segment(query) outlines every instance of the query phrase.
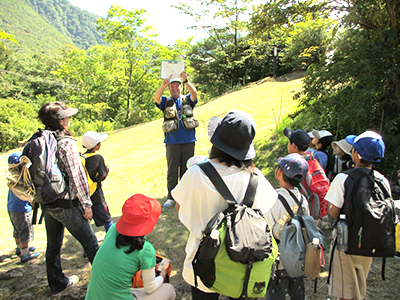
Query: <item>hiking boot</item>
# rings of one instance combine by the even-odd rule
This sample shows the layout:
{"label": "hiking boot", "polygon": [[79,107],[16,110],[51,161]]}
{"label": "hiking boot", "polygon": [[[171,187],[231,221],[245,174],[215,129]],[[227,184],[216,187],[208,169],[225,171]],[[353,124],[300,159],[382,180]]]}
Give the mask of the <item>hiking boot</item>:
{"label": "hiking boot", "polygon": [[169,199],[164,203],[164,207],[170,207],[175,205],[175,200],[171,199]]}
{"label": "hiking boot", "polygon": [[21,263],[24,263],[28,261],[36,258],[40,256],[40,252],[35,253],[30,251],[28,251],[25,255],[21,255],[20,258],[21,259]]}
{"label": "hiking boot", "polygon": [[[14,253],[18,256],[22,255],[21,254],[21,252],[20,248],[16,248],[16,253]],[[29,248],[30,253],[31,252],[34,252],[36,249],[37,248],[33,246]]]}
{"label": "hiking boot", "polygon": [[69,281],[67,285],[63,290],[53,293],[51,294],[56,295],[57,295],[64,291],[65,289],[78,283],[79,281],[79,277],[76,275],[71,275],[73,276],[69,276],[68,279]]}

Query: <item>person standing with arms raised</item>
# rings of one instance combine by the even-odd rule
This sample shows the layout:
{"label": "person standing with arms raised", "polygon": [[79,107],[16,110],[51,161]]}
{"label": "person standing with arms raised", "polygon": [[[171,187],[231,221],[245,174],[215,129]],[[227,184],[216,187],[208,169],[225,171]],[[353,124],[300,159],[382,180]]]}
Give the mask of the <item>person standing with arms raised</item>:
{"label": "person standing with arms raised", "polygon": [[[180,78],[172,78],[172,74],[167,78],[163,80],[162,84],[155,93],[154,98],[157,107],[164,112],[164,120],[163,129],[165,133],[165,137],[164,142],[166,146],[166,154],[168,171],[167,172],[167,185],[168,193],[167,200],[164,204],[165,208],[176,204],[171,194],[172,189],[177,185],[179,180],[187,170],[186,163],[188,159],[194,156],[195,141],[196,141],[194,126],[189,126],[183,121],[187,117],[193,117],[193,109],[197,102],[197,91],[193,84],[188,79],[188,74],[184,71],[180,74]],[[189,94],[182,96],[183,84],[188,89]],[[167,87],[171,95],[169,98],[162,96]]]}

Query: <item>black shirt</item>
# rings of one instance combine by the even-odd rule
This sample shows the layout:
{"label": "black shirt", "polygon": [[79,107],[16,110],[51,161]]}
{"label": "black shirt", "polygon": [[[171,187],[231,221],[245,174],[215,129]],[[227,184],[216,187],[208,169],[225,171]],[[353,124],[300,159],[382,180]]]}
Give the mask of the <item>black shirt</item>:
{"label": "black shirt", "polygon": [[[90,176],[93,181],[98,183],[96,191],[92,194],[91,199],[93,203],[98,203],[105,202],[105,199],[103,191],[101,182],[107,177],[108,173],[107,168],[105,164],[104,159],[100,154],[96,154],[92,156],[87,158],[86,159],[86,168]],[[87,151],[85,154],[94,153],[91,151]]]}

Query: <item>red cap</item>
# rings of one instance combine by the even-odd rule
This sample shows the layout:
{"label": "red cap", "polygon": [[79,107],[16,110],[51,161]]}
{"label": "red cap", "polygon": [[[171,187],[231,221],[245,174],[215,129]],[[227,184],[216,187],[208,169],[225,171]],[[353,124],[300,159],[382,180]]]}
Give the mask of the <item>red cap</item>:
{"label": "red cap", "polygon": [[117,222],[116,227],[117,232],[123,235],[135,237],[144,236],[148,234],[152,231],[158,220],[160,216],[161,212],[161,206],[159,201],[141,194],[135,194],[126,200],[122,208],[122,215]]}

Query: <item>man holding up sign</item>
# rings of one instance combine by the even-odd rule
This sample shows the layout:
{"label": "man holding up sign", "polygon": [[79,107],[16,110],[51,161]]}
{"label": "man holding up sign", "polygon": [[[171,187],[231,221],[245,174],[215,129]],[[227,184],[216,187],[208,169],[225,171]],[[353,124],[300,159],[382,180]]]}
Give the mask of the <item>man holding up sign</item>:
{"label": "man holding up sign", "polygon": [[[194,155],[194,150],[196,138],[194,128],[198,126],[198,122],[193,115],[193,109],[197,102],[197,90],[187,78],[188,76],[186,72],[182,71],[179,78],[173,78],[172,74],[167,78],[163,79],[162,84],[155,93],[154,98],[156,105],[164,114],[163,130],[165,134],[164,142],[166,146],[166,154],[168,170],[167,175],[167,183],[168,195],[167,200],[164,204],[165,207],[173,206],[175,202],[171,194],[171,190],[178,184],[178,178],[180,179],[187,170],[186,163],[188,159]],[[183,84],[187,87],[189,94],[182,96]],[[166,97],[162,96],[168,86],[171,97]]]}

